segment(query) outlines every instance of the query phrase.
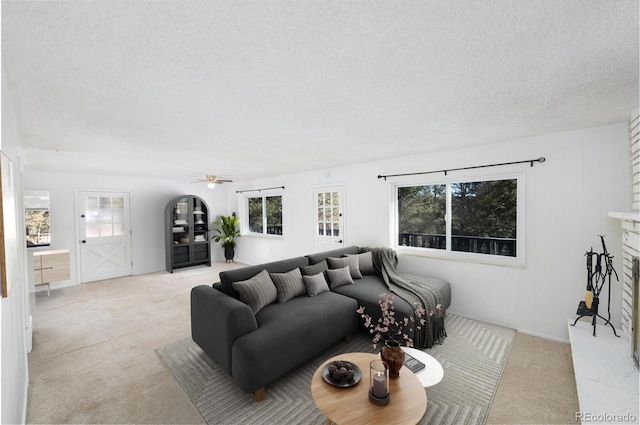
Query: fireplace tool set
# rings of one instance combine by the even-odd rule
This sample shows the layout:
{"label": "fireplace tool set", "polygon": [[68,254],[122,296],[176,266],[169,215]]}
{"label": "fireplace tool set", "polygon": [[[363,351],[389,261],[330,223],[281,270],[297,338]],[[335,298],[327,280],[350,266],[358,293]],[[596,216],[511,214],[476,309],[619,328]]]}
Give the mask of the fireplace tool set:
{"label": "fireplace tool set", "polygon": [[[598,316],[605,321],[604,325],[609,325],[612,329],[615,336],[619,337],[615,328],[610,321],[611,317],[610,309],[611,289],[611,282],[612,274],[615,274],[616,280],[620,281],[612,263],[613,256],[608,253],[603,235],[599,235],[602,243],[603,253],[598,253],[594,252],[592,247],[586,254],[587,282],[585,296],[585,300],[580,302],[576,313],[580,316],[575,320],[572,326],[575,326],[578,320],[583,317],[588,316],[592,316],[593,336],[596,337],[596,322]],[[607,309],[608,317],[606,318],[599,314],[600,294],[606,282],[608,284],[607,299]]]}

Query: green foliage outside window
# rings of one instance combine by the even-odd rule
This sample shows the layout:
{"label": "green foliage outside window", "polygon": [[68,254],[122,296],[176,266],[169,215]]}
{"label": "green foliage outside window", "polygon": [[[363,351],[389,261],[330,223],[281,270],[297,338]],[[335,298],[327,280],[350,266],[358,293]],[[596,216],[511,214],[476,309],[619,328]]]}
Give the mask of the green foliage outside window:
{"label": "green foliage outside window", "polygon": [[515,239],[516,235],[517,192],[517,180],[497,180],[495,181],[486,181],[462,183],[455,183],[451,185],[452,197],[452,235],[461,236],[472,236]]}
{"label": "green foliage outside window", "polygon": [[[445,219],[446,211],[446,185],[441,183],[436,185],[429,185],[405,187],[398,188],[398,202],[399,232],[401,236],[400,244],[417,246],[440,249],[445,249],[446,223]],[[411,233],[418,239],[413,244],[407,239]]]}
{"label": "green foliage outside window", "polygon": [[282,235],[282,196],[275,196],[253,197],[248,198],[248,224],[250,232],[268,234]]}
{"label": "green foliage outside window", "polygon": [[[518,179],[505,179],[468,182],[399,187],[397,203],[398,211],[398,244],[406,246],[516,257]],[[450,192],[450,208],[451,222],[448,236],[446,219],[447,213],[447,191]]]}
{"label": "green foliage outside window", "polygon": [[248,212],[249,218],[248,223],[250,232],[262,233],[263,229],[263,218],[262,197],[248,198]]}
{"label": "green foliage outside window", "polygon": [[49,211],[49,191],[40,191],[26,190],[24,196],[26,236],[27,246],[43,246],[50,245],[51,239],[51,233]]}

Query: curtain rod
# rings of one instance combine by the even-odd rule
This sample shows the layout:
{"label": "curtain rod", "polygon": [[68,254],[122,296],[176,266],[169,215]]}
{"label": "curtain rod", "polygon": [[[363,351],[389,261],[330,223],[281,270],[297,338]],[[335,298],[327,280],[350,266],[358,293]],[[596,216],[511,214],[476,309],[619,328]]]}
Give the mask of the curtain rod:
{"label": "curtain rod", "polygon": [[417,175],[438,173],[443,172],[445,176],[451,171],[456,171],[474,169],[490,167],[502,166],[525,163],[529,163],[532,168],[535,162],[542,163],[546,161],[546,157],[539,157],[541,158],[528,160],[510,162],[491,164],[458,168],[438,170],[424,172],[406,173],[402,174],[382,175],[377,175],[378,179],[384,178],[385,182],[388,177],[395,177]]}
{"label": "curtain rod", "polygon": [[241,193],[254,191],[258,191],[276,189],[285,189],[285,187],[283,186],[279,186],[277,187],[263,188],[259,189],[241,190],[236,191],[236,193]]}

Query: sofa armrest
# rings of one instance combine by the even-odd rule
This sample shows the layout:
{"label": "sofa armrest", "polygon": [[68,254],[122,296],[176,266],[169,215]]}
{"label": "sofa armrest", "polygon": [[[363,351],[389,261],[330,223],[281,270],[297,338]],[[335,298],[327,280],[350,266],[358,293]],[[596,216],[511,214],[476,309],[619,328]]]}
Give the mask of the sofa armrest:
{"label": "sofa armrest", "polygon": [[233,342],[240,337],[256,330],[258,326],[254,314],[249,306],[234,298],[208,285],[200,285],[191,290],[191,326],[192,338],[214,361],[231,375],[232,367],[231,363]]}

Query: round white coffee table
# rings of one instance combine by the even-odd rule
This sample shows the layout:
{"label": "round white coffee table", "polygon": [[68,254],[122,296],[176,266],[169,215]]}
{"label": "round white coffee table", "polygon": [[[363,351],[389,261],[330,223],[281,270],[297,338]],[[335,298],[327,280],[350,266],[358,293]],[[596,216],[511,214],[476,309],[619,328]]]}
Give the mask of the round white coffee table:
{"label": "round white coffee table", "polygon": [[415,373],[425,388],[435,385],[443,379],[444,375],[444,371],[442,365],[432,356],[420,350],[407,347],[401,347],[404,351],[416,359],[425,364],[425,367]]}

